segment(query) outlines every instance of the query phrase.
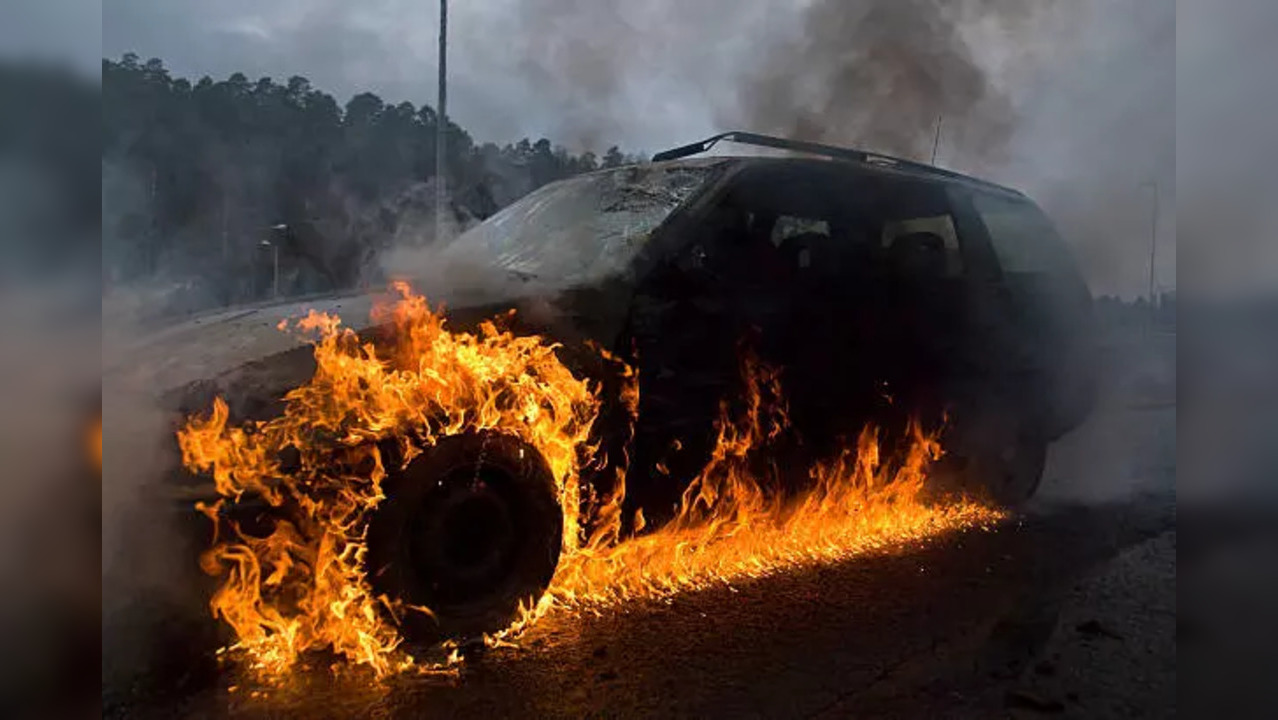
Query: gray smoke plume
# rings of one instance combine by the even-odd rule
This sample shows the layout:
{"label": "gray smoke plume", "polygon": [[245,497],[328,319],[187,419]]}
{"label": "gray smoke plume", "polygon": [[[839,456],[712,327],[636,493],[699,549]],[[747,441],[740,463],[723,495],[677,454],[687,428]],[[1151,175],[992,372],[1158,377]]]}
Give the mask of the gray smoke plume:
{"label": "gray smoke plume", "polygon": [[[1175,6],[1166,0],[1141,0],[1129,3],[991,0],[872,0],[865,2],[818,0],[781,7],[761,2],[722,3],[703,0],[639,9],[616,3],[563,0],[519,0],[520,32],[509,47],[516,76],[559,112],[547,132],[566,141],[587,144],[618,135],[665,138],[656,141],[670,146],[723,130],[742,129],[869,149],[928,161],[936,144],[937,164],[1022,188],[1047,208],[1077,252],[1094,293],[1132,296],[1145,293],[1151,232],[1157,233],[1156,291],[1175,286]],[[1152,186],[1159,188],[1158,219],[1153,220]]]}
{"label": "gray smoke plume", "polygon": [[808,140],[855,145],[927,161],[939,122],[948,119],[951,141],[973,152],[1002,152],[1018,119],[1011,101],[973,51],[969,38],[978,27],[991,24],[1007,30],[1009,37],[1053,4],[995,0],[961,0],[955,3],[932,0],[894,0],[854,3],[825,0],[810,5],[804,14],[801,35],[776,42],[764,52],[758,66],[748,71],[739,87],[737,113],[719,112],[720,123],[743,122],[752,129]]}
{"label": "gray smoke plume", "polygon": [[[1025,3],[1008,0],[877,0],[856,3],[822,0],[779,8],[755,1],[725,5],[719,2],[659,3],[666,12],[578,0],[524,0],[519,3],[521,22],[532,30],[515,39],[519,74],[562,109],[561,138],[591,145],[634,126],[640,118],[661,124],[670,111],[688,117],[689,109],[664,107],[661,89],[677,84],[699,88],[711,122],[720,129],[746,129],[812,140],[850,144],[927,159],[939,117],[945,115],[950,142],[980,153],[999,150],[1011,138],[1018,114],[1003,84],[1005,76],[1067,42],[1090,2],[1065,13],[1055,0]],[[631,91],[639,84],[658,91],[641,96]]]}

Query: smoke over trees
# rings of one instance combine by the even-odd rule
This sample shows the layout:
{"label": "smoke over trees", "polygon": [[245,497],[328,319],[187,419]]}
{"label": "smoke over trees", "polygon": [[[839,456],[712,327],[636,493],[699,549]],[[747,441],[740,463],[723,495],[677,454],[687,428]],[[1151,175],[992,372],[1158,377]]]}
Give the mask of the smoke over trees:
{"label": "smoke over trees", "polygon": [[[183,291],[166,297],[179,305],[151,311],[192,310],[268,297],[273,287],[273,251],[280,253],[282,295],[332,291],[358,286],[375,267],[374,256],[392,244],[420,244],[432,241],[436,113],[431,107],[388,103],[372,93],[359,93],[344,105],[296,75],[281,84],[267,77],[253,82],[239,72],[222,81],[173,78],[158,58],[143,62],[130,53],[119,61],[103,60],[103,269],[109,285],[136,284],[161,279]],[[466,130],[449,121],[446,164],[454,221],[462,225],[485,217],[538,186],[580,172],[632,160],[614,146],[601,159],[589,151],[576,156],[544,139],[504,145],[477,143]]]}

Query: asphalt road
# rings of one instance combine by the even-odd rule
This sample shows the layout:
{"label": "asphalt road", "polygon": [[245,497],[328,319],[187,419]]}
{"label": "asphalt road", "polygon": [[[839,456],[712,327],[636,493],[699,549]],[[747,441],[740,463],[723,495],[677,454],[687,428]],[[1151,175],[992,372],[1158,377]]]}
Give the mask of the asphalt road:
{"label": "asphalt road", "polygon": [[458,678],[403,677],[379,688],[367,675],[333,671],[324,664],[298,675],[288,687],[259,694],[231,668],[222,670],[176,695],[137,699],[108,708],[108,716],[149,717],[905,717],[1168,716],[1175,709],[1175,429],[1174,366],[1168,381],[1165,366],[1146,378],[1127,378],[1085,425],[1053,447],[1040,497],[1023,515],[992,531],[971,531],[876,557],[680,596],[668,602],[636,603],[596,617],[549,617],[526,635],[518,649],[500,649],[470,661]]}

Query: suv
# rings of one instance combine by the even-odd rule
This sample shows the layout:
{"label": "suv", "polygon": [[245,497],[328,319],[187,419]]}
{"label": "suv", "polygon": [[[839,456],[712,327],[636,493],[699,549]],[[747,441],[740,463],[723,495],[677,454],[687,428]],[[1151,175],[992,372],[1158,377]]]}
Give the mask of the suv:
{"label": "suv", "polygon": [[[462,328],[515,306],[518,329],[561,341],[564,362],[586,374],[599,365],[572,358],[586,340],[627,360],[639,373],[639,405],[626,501],[654,526],[671,516],[684,488],[710,456],[720,401],[739,394],[741,346],[782,373],[792,424],[803,440],[794,453],[824,456],[868,422],[900,431],[912,417],[933,428],[944,424],[944,477],[1010,506],[1028,500],[1039,484],[1049,443],[1084,420],[1093,397],[1091,296],[1063,241],[1035,203],[1015,190],[927,165],[859,151],[733,131],[659,154],[645,164],[602,170],[545,185],[437,250],[431,266],[447,270],[423,286],[429,298],[448,300],[450,324]],[[213,393],[227,397],[234,417],[251,418],[271,413],[286,390],[304,382],[313,365],[308,347],[284,347],[275,322],[311,308],[339,311],[347,321],[368,316],[369,296],[244,310],[169,332],[144,354],[168,361],[149,375],[176,393],[170,406],[185,413],[204,412]],[[472,567],[451,567],[445,558],[418,572],[397,573],[400,595],[409,586],[466,588],[414,599],[435,609],[450,632],[469,633],[498,625],[519,599],[546,587],[558,558],[555,504],[544,497],[554,486],[516,480],[526,494],[484,498],[500,521],[551,534],[489,550],[521,554],[518,558],[469,558]],[[411,469],[415,477],[475,455],[509,476],[530,472],[517,443],[480,444],[461,437]],[[411,513],[446,513],[467,503],[451,496],[443,509],[424,502],[389,513],[398,520],[370,531],[370,552],[394,558],[414,524]],[[723,140],[789,151],[786,157],[694,157]],[[450,527],[447,518],[434,518],[430,527]]]}
{"label": "suv", "polygon": [[[868,421],[884,422],[901,413],[947,425],[946,454],[998,501],[1014,506],[1034,494],[1042,473],[1047,445],[1083,420],[1094,398],[1091,295],[1064,243],[1037,204],[1017,191],[950,171],[882,155],[734,131],[658,154],[650,164],[598,171],[545,186],[456,239],[440,254],[445,268],[466,256],[523,286],[500,285],[498,304],[514,295],[556,299],[551,326],[532,328],[559,339],[583,335],[633,361],[640,370],[641,411],[635,460],[644,471],[669,460],[660,451],[676,438],[685,449],[687,472],[701,467],[695,441],[737,378],[738,343],[748,336],[763,361],[783,368],[795,423],[809,444],[823,448]],[[690,159],[722,140],[802,153],[806,157],[723,157]]]}

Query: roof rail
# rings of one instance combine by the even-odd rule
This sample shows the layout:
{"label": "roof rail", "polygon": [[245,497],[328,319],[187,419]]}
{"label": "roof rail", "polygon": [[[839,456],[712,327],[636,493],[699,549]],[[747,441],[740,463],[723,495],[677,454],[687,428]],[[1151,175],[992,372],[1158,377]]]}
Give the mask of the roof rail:
{"label": "roof rail", "polygon": [[930,165],[883,154],[804,141],[793,140],[743,131],[728,131],[698,142],[685,145],[657,153],[651,159],[655,162],[678,159],[708,151],[718,142],[725,141],[806,153],[889,167],[897,167],[934,176],[967,181],[1018,194],[1019,192],[1001,185]]}

